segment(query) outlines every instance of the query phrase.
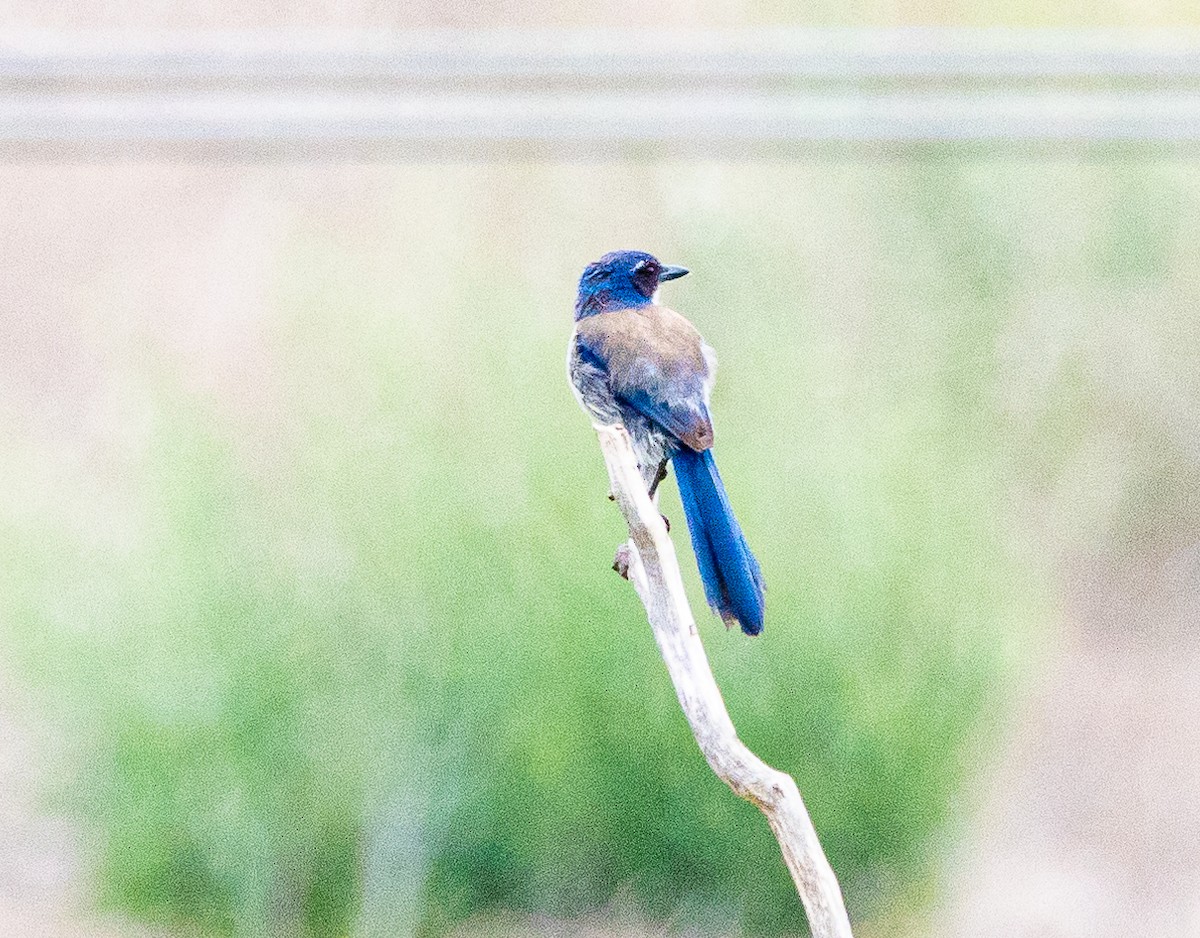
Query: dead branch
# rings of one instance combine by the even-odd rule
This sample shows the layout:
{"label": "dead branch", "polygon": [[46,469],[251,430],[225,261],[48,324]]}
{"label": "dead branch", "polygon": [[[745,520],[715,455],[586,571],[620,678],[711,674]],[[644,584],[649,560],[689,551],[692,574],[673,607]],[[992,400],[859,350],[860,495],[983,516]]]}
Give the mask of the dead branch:
{"label": "dead branch", "polygon": [[685,592],[674,547],[662,518],[647,493],[627,432],[621,427],[596,427],[610,477],[611,491],[627,522],[630,534],[628,575],[643,603],[661,653],[694,736],[711,769],[738,795],[762,809],[781,847],[784,858],[806,910],[813,938],[853,938],[838,881],[824,854],[796,784],[790,776],[772,768],[752,753],[739,739],[709,665]]}

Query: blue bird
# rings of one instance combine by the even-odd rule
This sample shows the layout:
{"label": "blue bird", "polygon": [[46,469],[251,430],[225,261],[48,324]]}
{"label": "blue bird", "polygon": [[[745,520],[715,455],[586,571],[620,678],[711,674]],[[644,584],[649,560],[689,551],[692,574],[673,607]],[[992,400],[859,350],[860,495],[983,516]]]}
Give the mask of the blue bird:
{"label": "blue bird", "polygon": [[708,406],[716,368],[715,354],[688,319],[655,302],[659,284],[688,274],[686,268],[665,266],[649,253],[619,250],[605,255],[583,270],[575,310],[575,326],[568,353],[568,374],[579,402],[599,425],[623,425],[629,433],[651,498],[666,475],[667,460],[673,464],[697,562],[708,603],[728,624],[737,622],[746,634],[757,635],[763,630],[764,585],[759,564],[751,552],[731,508],[712,453],[714,434]]}

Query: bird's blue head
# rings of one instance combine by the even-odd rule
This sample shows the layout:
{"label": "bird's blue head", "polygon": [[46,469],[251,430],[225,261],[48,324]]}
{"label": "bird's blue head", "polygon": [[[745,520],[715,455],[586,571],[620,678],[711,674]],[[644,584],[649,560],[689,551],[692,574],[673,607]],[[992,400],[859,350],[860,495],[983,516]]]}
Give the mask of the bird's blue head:
{"label": "bird's blue head", "polygon": [[688,273],[686,268],[662,265],[653,255],[638,251],[615,251],[607,254],[589,265],[584,271],[580,281],[575,313],[576,320],[608,311],[650,304],[661,282],[678,278]]}

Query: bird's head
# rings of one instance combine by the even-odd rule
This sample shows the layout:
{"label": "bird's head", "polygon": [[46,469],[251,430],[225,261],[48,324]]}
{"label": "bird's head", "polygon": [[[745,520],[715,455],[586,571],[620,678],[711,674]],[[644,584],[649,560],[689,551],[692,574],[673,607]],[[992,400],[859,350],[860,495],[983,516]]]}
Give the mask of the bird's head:
{"label": "bird's head", "polygon": [[681,277],[688,273],[687,268],[662,265],[653,255],[638,251],[614,251],[587,266],[580,280],[576,311],[576,319],[611,310],[627,308],[651,303],[660,283]]}

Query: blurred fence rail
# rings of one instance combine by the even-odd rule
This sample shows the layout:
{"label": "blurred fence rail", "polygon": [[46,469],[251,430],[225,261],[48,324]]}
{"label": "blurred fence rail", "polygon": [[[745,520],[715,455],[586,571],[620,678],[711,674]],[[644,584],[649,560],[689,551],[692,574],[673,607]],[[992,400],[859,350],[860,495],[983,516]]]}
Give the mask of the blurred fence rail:
{"label": "blurred fence rail", "polygon": [[1200,33],[910,29],[902,30],[822,30],[644,35],[596,33],[232,34],[159,35],[20,33],[0,37],[0,157],[33,159],[151,156],[171,158],[454,157],[754,154],[845,145],[1004,144],[1027,146],[1191,145],[1200,142]]}

